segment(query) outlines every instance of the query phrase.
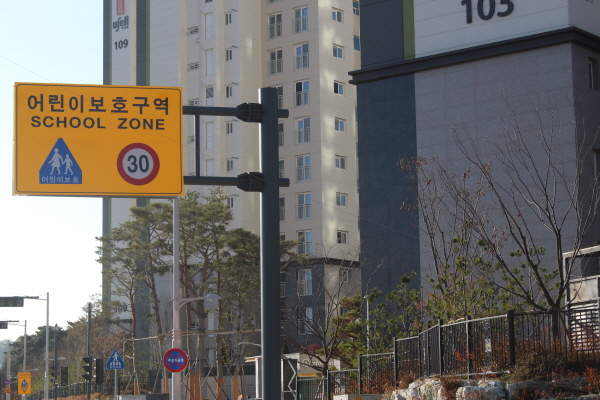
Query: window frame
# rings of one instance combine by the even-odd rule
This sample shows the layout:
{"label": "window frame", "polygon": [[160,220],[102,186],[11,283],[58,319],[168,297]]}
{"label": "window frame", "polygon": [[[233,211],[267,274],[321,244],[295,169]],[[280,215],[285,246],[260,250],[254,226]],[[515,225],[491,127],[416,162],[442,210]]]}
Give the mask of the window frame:
{"label": "window frame", "polygon": [[335,168],[338,169],[343,170],[347,170],[347,156],[337,155],[335,157]]}
{"label": "window frame", "polygon": [[214,38],[214,13],[211,12],[209,13],[204,14],[205,30],[205,40],[209,40]]}
{"label": "window frame", "polygon": [[[205,100],[206,106],[214,106],[214,86],[212,85],[207,85],[209,86],[205,86]],[[209,95],[210,93],[210,97]]]}
{"label": "window frame", "polygon": [[[312,230],[302,230],[297,232],[297,243],[298,241],[297,248],[298,254],[312,254]],[[305,240],[308,238],[310,240]]]}
{"label": "window frame", "polygon": [[346,193],[336,192],[336,206],[345,207],[347,206],[348,195]]}
{"label": "window frame", "polygon": [[231,25],[232,23],[232,12],[225,12],[225,25]]}
{"label": "window frame", "polygon": [[231,85],[226,85],[226,98],[230,98],[233,97],[233,85],[229,84]]}
{"label": "window frame", "polygon": [[298,291],[298,296],[309,296],[313,294],[313,272],[311,268],[300,268],[296,270],[296,280]]}
{"label": "window frame", "polygon": [[293,9],[293,24],[292,26],[293,30],[293,34],[295,34],[303,32],[308,31],[308,6],[300,6],[302,7],[297,7]]}
{"label": "window frame", "polygon": [[344,47],[334,43],[333,46],[333,57],[336,58],[343,59],[344,53]]}
{"label": "window frame", "polygon": [[346,121],[343,119],[335,117],[334,120],[334,130],[337,132],[345,133],[345,125]]}
{"label": "window frame", "polygon": [[343,23],[343,10],[332,7],[332,20],[336,22]]}
{"label": "window frame", "polygon": [[283,48],[273,49],[269,50],[268,71],[268,75],[274,75],[279,74],[283,72]]}
{"label": "window frame", "polygon": [[311,134],[310,117],[302,117],[295,120],[296,128],[294,133],[295,139],[295,143],[298,144],[308,143],[311,142]]}
{"label": "window frame", "polygon": [[310,104],[310,82],[309,78],[304,80],[296,81],[294,83],[295,92],[294,93],[294,107],[301,107]]}
{"label": "window frame", "polygon": [[294,70],[298,70],[305,69],[309,68],[310,63],[309,62],[309,43],[307,42],[294,45]]}
{"label": "window frame", "polygon": [[339,244],[348,244],[348,233],[347,231],[337,230],[336,233],[336,243]]}
{"label": "window frame", "polygon": [[269,40],[279,37],[282,37],[282,12],[278,12],[276,13],[272,13],[267,16],[268,20],[268,31],[267,36]]}
{"label": "window frame", "polygon": [[306,154],[304,155],[300,155],[296,156],[296,182],[304,182],[312,180],[311,167],[312,166],[311,159],[311,154]]}
{"label": "window frame", "polygon": [[338,81],[334,81],[334,94],[340,95],[341,96],[345,96],[345,84],[342,82]]}
{"label": "window frame", "polygon": [[232,60],[233,58],[233,48],[226,48],[225,51],[225,62],[228,62]]}
{"label": "window frame", "polygon": [[301,220],[312,219],[312,192],[302,192],[296,194],[297,204],[297,219]]}

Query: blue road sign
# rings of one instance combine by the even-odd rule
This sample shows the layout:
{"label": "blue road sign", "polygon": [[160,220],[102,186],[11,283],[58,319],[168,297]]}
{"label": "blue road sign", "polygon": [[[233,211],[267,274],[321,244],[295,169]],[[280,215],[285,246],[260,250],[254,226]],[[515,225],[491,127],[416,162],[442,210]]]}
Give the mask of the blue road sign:
{"label": "blue road sign", "polygon": [[123,370],[125,366],[124,367],[124,362],[117,350],[114,350],[107,362],[106,367],[107,370]]}
{"label": "blue road sign", "polygon": [[39,184],[82,184],[82,171],[63,139],[60,137],[50,151],[48,156],[39,170]]}
{"label": "blue road sign", "polygon": [[185,369],[188,363],[188,357],[186,353],[182,350],[177,348],[172,348],[166,352],[163,358],[163,363],[166,369],[171,372],[175,373],[180,372]]}

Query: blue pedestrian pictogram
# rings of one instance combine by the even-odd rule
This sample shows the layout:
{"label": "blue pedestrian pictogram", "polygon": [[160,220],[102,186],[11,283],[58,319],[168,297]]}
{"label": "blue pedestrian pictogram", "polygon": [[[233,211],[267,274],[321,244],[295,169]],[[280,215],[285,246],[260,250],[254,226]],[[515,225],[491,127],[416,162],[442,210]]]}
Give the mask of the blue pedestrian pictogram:
{"label": "blue pedestrian pictogram", "polygon": [[82,184],[82,171],[73,155],[62,138],[59,138],[54,145],[39,171],[39,184]]}
{"label": "blue pedestrian pictogram", "polygon": [[108,360],[106,365],[106,369],[111,370],[120,370],[124,369],[124,362],[117,350],[114,350],[111,356]]}

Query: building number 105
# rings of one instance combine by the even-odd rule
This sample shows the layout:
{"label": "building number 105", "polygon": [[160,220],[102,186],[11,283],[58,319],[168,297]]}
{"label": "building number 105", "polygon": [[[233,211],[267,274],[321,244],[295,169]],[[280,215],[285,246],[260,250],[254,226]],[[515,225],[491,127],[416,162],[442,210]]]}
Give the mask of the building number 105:
{"label": "building number 105", "polygon": [[[491,19],[494,15],[496,10],[496,0],[477,0],[477,9],[478,15],[481,20],[487,20]],[[513,0],[500,0],[499,4],[507,7],[502,11],[498,11],[497,16],[500,17],[505,17],[511,14],[514,8]],[[466,5],[466,15],[467,23],[469,24],[473,22],[473,14],[472,3],[476,0],[462,0],[461,3],[462,5]],[[484,10],[484,6],[487,2],[489,6],[487,13]]]}

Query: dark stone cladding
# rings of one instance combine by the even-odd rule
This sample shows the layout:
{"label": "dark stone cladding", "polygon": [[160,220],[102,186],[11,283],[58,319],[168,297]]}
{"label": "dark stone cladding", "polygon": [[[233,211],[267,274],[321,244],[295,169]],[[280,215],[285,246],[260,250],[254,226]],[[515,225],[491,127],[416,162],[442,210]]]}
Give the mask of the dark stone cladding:
{"label": "dark stone cladding", "polygon": [[414,59],[405,61],[401,60],[376,65],[349,72],[354,78],[349,82],[356,85],[368,82],[416,73],[420,71],[452,65],[502,55],[570,42],[573,42],[596,51],[600,51],[600,38],[578,28],[570,27],[528,36],[491,43]]}

